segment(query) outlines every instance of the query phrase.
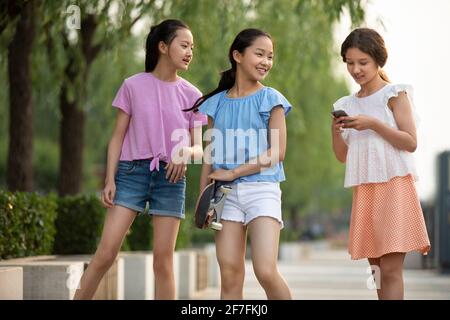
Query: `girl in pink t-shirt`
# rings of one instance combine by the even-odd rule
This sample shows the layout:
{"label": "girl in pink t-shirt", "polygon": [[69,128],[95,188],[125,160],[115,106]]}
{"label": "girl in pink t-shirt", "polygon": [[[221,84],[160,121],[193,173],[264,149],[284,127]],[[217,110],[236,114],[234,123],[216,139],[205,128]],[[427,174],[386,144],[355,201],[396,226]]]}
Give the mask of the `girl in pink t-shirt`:
{"label": "girl in pink t-shirt", "polygon": [[101,279],[116,258],[125,236],[137,214],[145,212],[147,201],[149,205],[149,213],[153,215],[153,265],[155,277],[155,299],[175,299],[175,288],[173,266],[173,255],[180,222],[184,215],[186,165],[191,160],[201,160],[203,151],[201,141],[202,135],[201,126],[207,122],[206,116],[198,112],[182,112],[190,107],[201,97],[201,93],[196,87],[177,75],[177,70],[187,70],[193,55],[193,36],[187,25],[178,20],[166,20],[151,28],[146,43],[145,72],[139,73],[126,79],[117,93],[112,105],[118,109],[116,125],[108,149],[107,170],[104,189],[102,193],[102,203],[108,208],[101,241],[93,258],[80,281],[80,286],[75,295],[74,299],[90,299],[94,294]]}

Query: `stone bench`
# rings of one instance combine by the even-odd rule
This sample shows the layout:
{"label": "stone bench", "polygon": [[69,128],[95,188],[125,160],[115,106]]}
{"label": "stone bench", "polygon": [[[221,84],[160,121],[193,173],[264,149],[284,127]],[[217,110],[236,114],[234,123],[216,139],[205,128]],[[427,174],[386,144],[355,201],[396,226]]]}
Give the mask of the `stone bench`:
{"label": "stone bench", "polygon": [[20,267],[0,267],[0,300],[23,300],[23,269]]}
{"label": "stone bench", "polygon": [[[124,263],[122,258],[118,256],[110,268],[105,274],[100,282],[96,292],[93,297],[93,300],[124,300]],[[91,255],[57,255],[52,259],[59,261],[79,261],[83,262],[84,266],[83,271],[86,270],[93,256]]]}
{"label": "stone bench", "polygon": [[21,267],[23,271],[23,299],[28,300],[40,300],[44,299],[61,300],[67,300],[72,299],[76,291],[77,281],[83,272],[83,263],[75,261],[71,262],[59,261],[43,261],[28,259],[14,259],[0,262],[0,266],[17,267]]}
{"label": "stone bench", "polygon": [[[54,299],[61,300],[73,299],[76,290],[82,274],[87,267],[92,256],[90,255],[59,255],[55,256],[37,256],[1,261],[0,266],[18,266],[23,268],[23,295],[24,299]],[[124,295],[123,262],[122,258],[117,258],[111,267],[100,282],[97,290],[93,298],[95,300],[123,300]]]}
{"label": "stone bench", "polygon": [[178,276],[176,276],[177,298],[180,299],[188,299],[192,298],[196,291],[196,252],[189,250],[180,250],[175,253],[177,257],[177,264],[175,273],[177,270]]}
{"label": "stone bench", "polygon": [[208,287],[219,287],[220,285],[220,270],[219,265],[217,260],[215,244],[213,243],[209,243],[204,246],[203,250],[208,257]]}
{"label": "stone bench", "polygon": [[122,252],[118,255],[124,260],[124,300],[150,300],[154,299],[155,283],[153,269],[153,255],[149,252]]}

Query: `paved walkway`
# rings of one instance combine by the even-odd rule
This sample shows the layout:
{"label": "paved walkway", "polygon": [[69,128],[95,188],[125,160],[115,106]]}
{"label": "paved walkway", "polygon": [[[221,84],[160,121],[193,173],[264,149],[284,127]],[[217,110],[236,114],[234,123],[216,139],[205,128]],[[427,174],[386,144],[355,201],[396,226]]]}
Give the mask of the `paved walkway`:
{"label": "paved walkway", "polygon": [[[309,250],[307,255],[298,259],[298,261],[279,261],[279,268],[291,289],[294,299],[303,300],[313,299],[318,300],[340,299],[359,300],[376,299],[376,291],[367,289],[367,281],[369,277],[367,270],[368,264],[365,260],[352,261],[345,250],[319,249],[321,250]],[[439,274],[435,270],[411,269],[405,269],[404,275],[405,287],[405,299],[450,300],[450,275]],[[251,262],[246,261],[246,278],[244,288],[244,299],[266,299],[265,293],[260,286],[253,272]],[[195,299],[219,299],[220,295],[219,288],[209,288],[195,295]]]}

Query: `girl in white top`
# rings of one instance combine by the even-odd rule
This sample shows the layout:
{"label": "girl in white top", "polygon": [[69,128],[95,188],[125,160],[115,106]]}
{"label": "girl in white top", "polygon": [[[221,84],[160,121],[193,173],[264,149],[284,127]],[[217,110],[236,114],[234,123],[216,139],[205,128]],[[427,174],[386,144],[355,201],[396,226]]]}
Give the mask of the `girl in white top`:
{"label": "girl in white top", "polygon": [[387,54],[383,38],[373,29],[361,28],[352,31],[342,44],[341,55],[351,76],[362,87],[356,94],[340,98],[334,105],[334,110],[344,110],[348,116],[333,118],[332,129],[333,149],[337,159],[346,164],[345,187],[353,187],[353,199],[349,239],[349,249],[352,259],[367,258],[373,270],[379,299],[403,299],[404,294],[402,272],[405,253],[416,250],[425,254],[430,250],[430,244],[420,204],[415,187],[417,175],[412,156],[417,147],[415,120],[411,86],[400,84],[390,84],[386,74],[380,69],[386,64]]}

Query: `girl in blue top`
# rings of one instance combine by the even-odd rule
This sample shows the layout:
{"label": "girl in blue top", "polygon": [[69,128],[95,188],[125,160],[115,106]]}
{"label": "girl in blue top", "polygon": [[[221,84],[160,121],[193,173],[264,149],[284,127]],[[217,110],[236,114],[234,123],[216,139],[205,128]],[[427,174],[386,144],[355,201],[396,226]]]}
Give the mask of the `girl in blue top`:
{"label": "girl in blue top", "polygon": [[269,34],[257,29],[245,29],[238,34],[233,42],[229,51],[229,60],[232,68],[223,72],[218,86],[215,90],[201,98],[193,107],[208,115],[209,142],[205,150],[200,185],[200,191],[212,180],[229,181],[232,188],[226,199],[222,215],[223,229],[215,234],[216,251],[221,273],[221,299],[242,299],[245,267],[246,234],[248,229],[251,245],[253,267],[257,278],[264,289],[268,299],[291,299],[290,290],[278,270],[277,263],[280,230],[283,226],[281,215],[281,192],[279,183],[285,179],[282,162],[285,156],[286,144],[286,132],[285,115],[290,111],[291,106],[284,96],[274,89],[263,85],[260,81],[266,77],[273,64],[273,43]]}

